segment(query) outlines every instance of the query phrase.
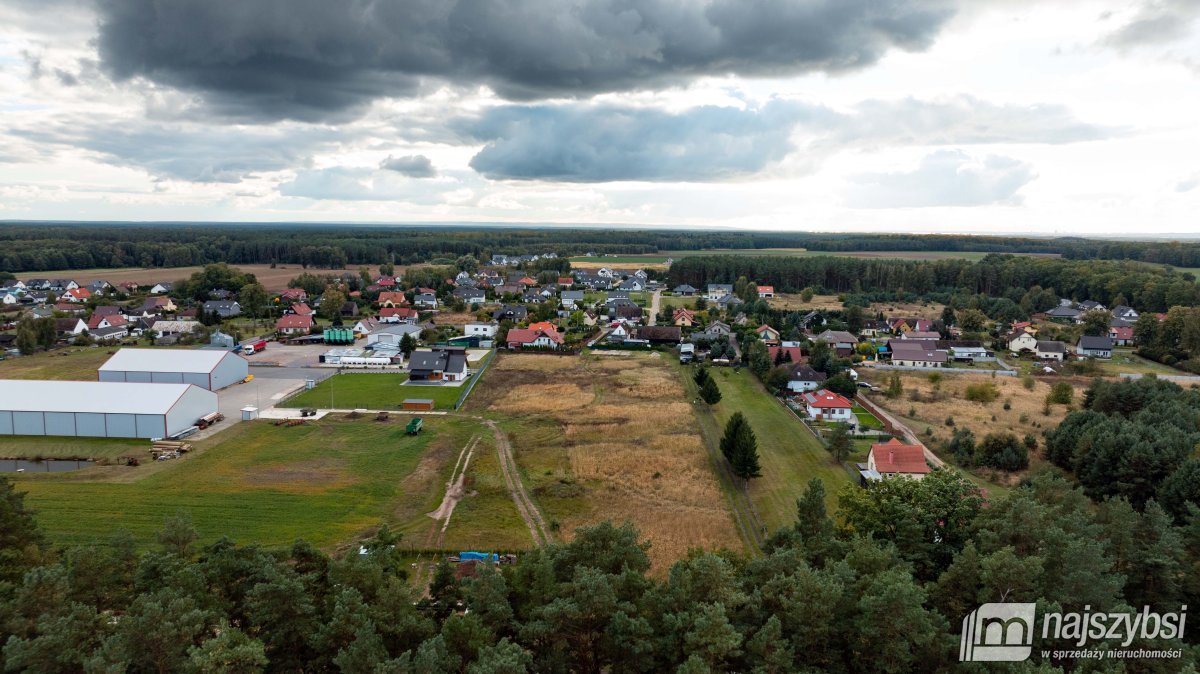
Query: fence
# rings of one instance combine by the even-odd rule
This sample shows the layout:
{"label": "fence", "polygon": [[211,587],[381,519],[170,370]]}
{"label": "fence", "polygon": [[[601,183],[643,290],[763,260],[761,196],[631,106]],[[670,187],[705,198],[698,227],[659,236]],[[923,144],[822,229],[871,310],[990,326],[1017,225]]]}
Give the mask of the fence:
{"label": "fence", "polygon": [[453,408],[454,410],[458,410],[466,400],[476,384],[482,377],[487,368],[496,357],[497,351],[492,349],[486,357],[470,380],[463,386],[463,391],[455,402]]}
{"label": "fence", "polygon": [[1017,376],[1016,370],[994,369],[978,369],[947,367],[930,367],[908,366],[876,364],[871,369],[882,370],[889,370],[919,372],[933,372],[953,374],[965,374],[1007,376]]}

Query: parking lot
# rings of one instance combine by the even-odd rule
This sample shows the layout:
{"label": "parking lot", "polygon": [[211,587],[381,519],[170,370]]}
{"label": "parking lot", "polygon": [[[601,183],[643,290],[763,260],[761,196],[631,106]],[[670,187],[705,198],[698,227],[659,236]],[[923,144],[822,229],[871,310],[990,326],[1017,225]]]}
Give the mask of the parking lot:
{"label": "parking lot", "polygon": [[225,420],[209,428],[193,434],[190,439],[201,439],[217,433],[241,421],[241,408],[248,406],[255,406],[261,411],[271,409],[290,393],[303,388],[306,379],[322,380],[332,375],[334,371],[326,368],[265,367],[252,365],[249,372],[255,377],[251,382],[231,386],[218,391],[218,410],[225,416]]}
{"label": "parking lot", "polygon": [[257,365],[262,366],[274,366],[298,368],[319,366],[319,356],[333,347],[323,344],[297,345],[281,344],[277,342],[268,342],[266,349],[261,352],[246,357],[252,368]]}

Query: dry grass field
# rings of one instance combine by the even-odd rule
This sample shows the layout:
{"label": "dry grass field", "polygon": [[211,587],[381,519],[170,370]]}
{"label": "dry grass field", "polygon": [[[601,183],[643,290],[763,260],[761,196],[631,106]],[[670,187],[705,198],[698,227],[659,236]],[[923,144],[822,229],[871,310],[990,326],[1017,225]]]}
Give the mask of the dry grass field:
{"label": "dry grass field", "polygon": [[839,311],[844,307],[837,295],[815,295],[810,302],[804,302],[799,294],[779,293],[767,302],[772,308],[792,311],[820,309],[824,310]]}
{"label": "dry grass field", "polygon": [[[1034,379],[1032,390],[1026,389],[1022,378],[997,376],[944,374],[936,386],[930,382],[926,373],[901,372],[904,395],[891,400],[879,394],[871,398],[908,425],[936,453],[942,441],[948,439],[955,428],[969,428],[979,440],[988,433],[1012,432],[1019,438],[1031,433],[1042,444],[1042,432],[1059,424],[1072,407],[1051,404],[1049,415],[1043,414],[1044,400],[1053,383],[1067,380],[1075,389],[1073,406],[1078,407],[1087,382],[1067,379]],[[999,393],[996,399],[988,404],[965,399],[967,386],[992,383]],[[891,373],[864,368],[866,379],[883,387]],[[1019,479],[1019,474],[988,474],[988,478],[1001,483],[1013,484]],[[1031,456],[1031,467],[1036,467],[1041,461],[1038,456]],[[954,429],[944,423],[951,416],[955,424]],[[932,429],[932,436],[926,434],[927,429]],[[954,457],[942,456],[948,462]],[[920,395],[914,400],[914,392]],[[1004,409],[1006,402],[1010,409]]]}
{"label": "dry grass field", "polygon": [[592,355],[565,357],[502,353],[469,405],[473,410],[502,415],[528,486],[552,525],[557,521],[558,537],[569,539],[575,528],[609,519],[616,523],[631,520],[652,546],[650,554],[656,573],[661,574],[692,547],[740,549],[741,542],[710,463],[677,371],[658,354]]}
{"label": "dry grass field", "polygon": [[[70,278],[82,285],[97,280],[104,280],[115,285],[122,282],[133,281],[143,285],[152,285],[159,282],[172,282],[186,278],[203,267],[199,266],[169,268],[131,268],[72,270],[49,272],[25,272],[16,274],[19,279],[54,277],[52,278]],[[259,282],[269,291],[277,292],[286,289],[288,281],[307,271],[317,275],[347,272],[357,273],[361,266],[352,266],[344,270],[306,269],[297,264],[289,265],[279,265],[273,269],[270,264],[243,264],[234,266],[245,272],[254,274]],[[378,274],[378,266],[365,266],[373,276]],[[396,274],[402,274],[408,268],[398,266],[394,269]]]}

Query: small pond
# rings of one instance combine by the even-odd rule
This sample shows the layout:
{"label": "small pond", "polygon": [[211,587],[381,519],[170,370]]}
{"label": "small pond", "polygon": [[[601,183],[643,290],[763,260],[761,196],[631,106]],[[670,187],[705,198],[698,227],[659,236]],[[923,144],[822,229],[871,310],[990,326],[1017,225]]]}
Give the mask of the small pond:
{"label": "small pond", "polygon": [[50,459],[38,461],[18,459],[0,459],[0,473],[31,472],[47,472],[52,473],[73,471],[94,465],[94,461],[88,460],[76,460]]}

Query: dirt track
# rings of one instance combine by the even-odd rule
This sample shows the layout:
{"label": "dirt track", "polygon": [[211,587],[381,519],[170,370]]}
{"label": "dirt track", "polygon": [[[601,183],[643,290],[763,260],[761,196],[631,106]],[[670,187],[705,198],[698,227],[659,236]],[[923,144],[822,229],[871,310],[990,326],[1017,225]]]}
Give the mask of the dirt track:
{"label": "dirt track", "polygon": [[484,425],[490,427],[494,434],[501,467],[506,483],[521,516],[529,528],[535,545],[541,546],[553,542],[540,511],[530,499],[519,474],[512,452],[512,448],[507,436],[492,420],[483,420]]}

